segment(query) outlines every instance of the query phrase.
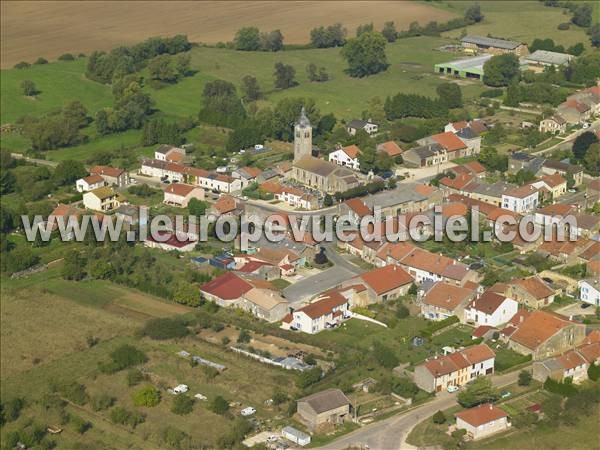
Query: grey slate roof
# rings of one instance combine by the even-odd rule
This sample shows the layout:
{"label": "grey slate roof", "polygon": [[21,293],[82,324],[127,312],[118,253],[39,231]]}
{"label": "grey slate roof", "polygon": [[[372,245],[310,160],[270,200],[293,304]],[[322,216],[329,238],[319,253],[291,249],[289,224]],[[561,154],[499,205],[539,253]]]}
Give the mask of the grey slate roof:
{"label": "grey slate roof", "polygon": [[540,63],[559,65],[567,64],[570,60],[575,59],[573,55],[543,50],[537,50],[532,53],[524,58],[524,62],[530,61]]}
{"label": "grey slate roof", "polygon": [[328,389],[305,397],[298,400],[298,403],[305,402],[318,414],[325,412],[347,405],[351,404],[350,400],[346,396],[340,389]]}
{"label": "grey slate roof", "polygon": [[459,138],[464,139],[475,139],[480,136],[473,129],[469,127],[464,127],[466,128],[463,128],[457,133],[456,134]]}
{"label": "grey slate roof", "polygon": [[364,196],[363,201],[369,208],[373,208],[376,206],[383,208],[413,201],[421,201],[426,199],[426,197],[414,191],[415,183],[412,184],[402,184],[400,187],[393,190],[385,191],[365,197]]}
{"label": "grey slate roof", "polygon": [[413,148],[407,151],[412,152],[418,156],[422,160],[426,159],[434,155],[443,151],[443,147],[437,143],[425,145],[418,147]]}
{"label": "grey slate roof", "polygon": [[356,129],[360,129],[367,125],[368,123],[372,123],[371,122],[364,120],[359,119],[355,119],[351,121],[346,125],[350,128]]}
{"label": "grey slate roof", "polygon": [[480,46],[489,47],[493,47],[511,50],[517,48],[521,43],[519,42],[487,37],[477,36],[466,36],[461,39],[461,42],[466,43],[474,44]]}

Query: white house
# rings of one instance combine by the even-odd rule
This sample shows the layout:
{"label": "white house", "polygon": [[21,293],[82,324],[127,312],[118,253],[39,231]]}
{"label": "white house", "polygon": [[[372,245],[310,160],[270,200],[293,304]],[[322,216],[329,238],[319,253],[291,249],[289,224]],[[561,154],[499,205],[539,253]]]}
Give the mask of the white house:
{"label": "white house", "polygon": [[180,183],[176,183],[167,186],[164,190],[164,198],[163,202],[166,204],[184,208],[188,206],[190,200],[193,198],[200,200],[204,200],[205,197],[204,190],[198,187],[192,185]]}
{"label": "white house", "polygon": [[504,410],[489,403],[486,403],[460,412],[455,414],[456,420],[456,427],[459,429],[465,429],[469,438],[473,440],[477,440],[499,432],[506,431],[511,425],[508,419],[508,415]]}
{"label": "white house", "polygon": [[112,211],[120,206],[121,197],[112,187],[104,186],[83,194],[83,204],[86,209],[103,212]]}
{"label": "white house", "polygon": [[590,278],[579,281],[580,297],[581,301],[598,307],[600,306],[600,280]]}
{"label": "white house", "polygon": [[362,129],[366,131],[370,135],[378,132],[378,125],[373,123],[369,120],[362,120],[354,119],[347,124],[347,132],[352,136],[354,136],[358,130]]}
{"label": "white house", "polygon": [[155,159],[163,161],[180,162],[185,157],[186,153],[185,149],[179,148],[174,146],[163,144],[158,147],[155,151]]}
{"label": "white house", "polygon": [[96,174],[92,174],[92,175],[76,180],[76,190],[79,192],[86,192],[102,187],[106,184],[104,180],[101,176]]}
{"label": "white house", "polygon": [[278,200],[283,201],[293,207],[301,208],[309,210],[318,207],[318,202],[316,197],[311,194],[306,193],[301,190],[294,187],[282,186],[279,192],[274,195]]}
{"label": "white house", "polygon": [[518,307],[518,302],[511,298],[506,297],[500,294],[489,291],[486,291],[479,297],[471,301],[465,309],[464,314],[465,322],[472,323],[478,326],[485,325],[496,327],[507,322],[517,313]]}
{"label": "white house", "polygon": [[539,127],[539,131],[543,133],[561,134],[565,132],[567,123],[565,119],[558,114],[553,115],[540,121]]}
{"label": "white house", "polygon": [[315,334],[325,329],[337,327],[341,321],[350,317],[349,308],[350,300],[338,291],[331,291],[324,294],[315,301],[289,314],[283,319],[282,328],[287,329],[293,329],[310,334]]}
{"label": "white house", "polygon": [[358,157],[361,152],[359,147],[355,145],[351,145],[344,147],[340,147],[334,151],[329,154],[329,161],[340,165],[349,167],[355,170],[359,170],[360,168],[359,158]]}
{"label": "white house", "polygon": [[502,194],[502,208],[519,213],[526,213],[532,211],[537,207],[538,201],[538,190],[532,185],[525,185],[523,186],[508,190]]}

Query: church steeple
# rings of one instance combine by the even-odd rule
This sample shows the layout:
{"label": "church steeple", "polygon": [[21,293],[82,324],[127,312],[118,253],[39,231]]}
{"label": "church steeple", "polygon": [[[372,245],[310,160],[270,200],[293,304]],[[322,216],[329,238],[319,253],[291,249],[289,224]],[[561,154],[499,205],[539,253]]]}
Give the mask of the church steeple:
{"label": "church steeple", "polygon": [[303,106],[301,110],[300,116],[294,127],[294,162],[305,156],[312,156],[312,129],[310,121],[306,115],[305,107]]}

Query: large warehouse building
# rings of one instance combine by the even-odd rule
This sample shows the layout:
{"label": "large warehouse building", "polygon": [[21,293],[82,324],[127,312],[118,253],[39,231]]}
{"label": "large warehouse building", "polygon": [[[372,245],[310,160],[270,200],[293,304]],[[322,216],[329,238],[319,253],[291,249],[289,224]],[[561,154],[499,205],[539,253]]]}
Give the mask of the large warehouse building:
{"label": "large warehouse building", "polygon": [[435,65],[435,72],[441,74],[451,75],[456,77],[474,79],[483,79],[483,66],[493,55],[488,54],[475,57],[451,61],[450,62],[440,63]]}

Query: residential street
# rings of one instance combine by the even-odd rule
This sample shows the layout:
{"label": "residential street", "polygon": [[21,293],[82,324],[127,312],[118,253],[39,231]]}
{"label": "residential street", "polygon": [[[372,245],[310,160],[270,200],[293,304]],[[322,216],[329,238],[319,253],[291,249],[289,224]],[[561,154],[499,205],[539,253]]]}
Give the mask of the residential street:
{"label": "residential street", "polygon": [[[456,394],[450,394],[442,391],[434,400],[403,413],[363,427],[348,434],[320,448],[330,450],[340,450],[354,446],[367,445],[372,450],[379,450],[414,449],[404,441],[414,426],[439,410],[443,410],[452,407],[456,401]],[[492,382],[497,388],[517,382],[519,370],[505,374],[492,376]]]}

